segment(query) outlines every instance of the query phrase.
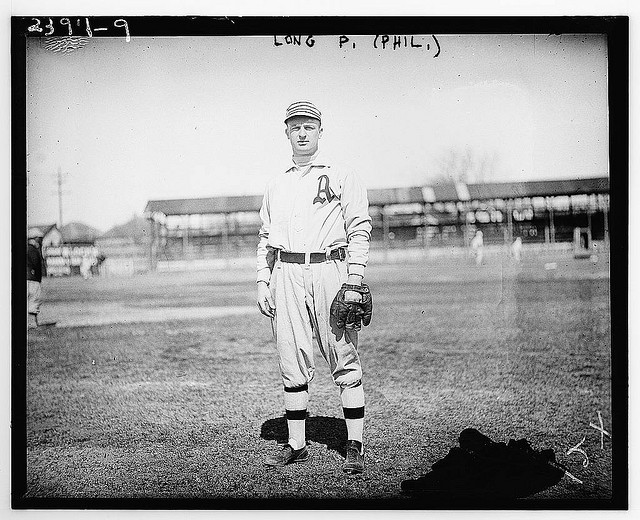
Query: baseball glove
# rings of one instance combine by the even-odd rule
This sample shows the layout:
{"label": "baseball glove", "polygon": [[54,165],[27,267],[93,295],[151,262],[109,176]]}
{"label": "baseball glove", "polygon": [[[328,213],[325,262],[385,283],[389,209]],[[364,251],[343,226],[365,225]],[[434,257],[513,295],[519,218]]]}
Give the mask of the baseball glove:
{"label": "baseball glove", "polygon": [[[336,295],[331,305],[330,310],[331,317],[335,319],[336,326],[341,329],[348,329],[361,330],[361,323],[366,326],[370,324],[372,313],[372,297],[369,288],[366,284],[358,285],[353,285],[344,283]],[[361,302],[345,301],[344,296],[347,291],[353,291],[359,293],[361,297]]]}

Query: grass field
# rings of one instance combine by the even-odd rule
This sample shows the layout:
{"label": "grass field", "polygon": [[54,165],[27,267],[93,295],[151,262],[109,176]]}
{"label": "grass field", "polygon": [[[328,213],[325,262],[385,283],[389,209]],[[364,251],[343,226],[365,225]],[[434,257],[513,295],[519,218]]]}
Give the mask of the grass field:
{"label": "grass field", "polygon": [[[261,463],[286,437],[280,382],[270,324],[255,308],[253,274],[250,270],[140,275],[132,278],[45,279],[43,320],[57,320],[59,326],[40,328],[28,334],[27,375],[27,498],[346,499],[356,508],[358,499],[399,500],[411,507],[412,497],[401,495],[400,481],[424,474],[456,444],[460,430],[473,426],[496,441],[527,438],[536,449],[551,448],[582,485],[565,477],[556,485],[532,497],[540,499],[606,499],[612,497],[611,439],[605,438],[602,450],[599,433],[589,426],[601,411],[605,429],[611,432],[611,329],[608,261],[602,257],[598,263],[558,255],[553,258],[527,258],[521,267],[494,258],[478,269],[470,259],[441,259],[426,263],[370,266],[366,277],[374,295],[374,319],[359,337],[366,396],[366,473],[350,477],[341,472],[342,446],[346,438],[338,392],[317,349],[317,374],[310,386],[308,433],[312,461],[274,470]],[[582,454],[566,452],[582,440],[590,464],[584,468]],[[557,263],[556,270],[545,270],[544,263]]]}

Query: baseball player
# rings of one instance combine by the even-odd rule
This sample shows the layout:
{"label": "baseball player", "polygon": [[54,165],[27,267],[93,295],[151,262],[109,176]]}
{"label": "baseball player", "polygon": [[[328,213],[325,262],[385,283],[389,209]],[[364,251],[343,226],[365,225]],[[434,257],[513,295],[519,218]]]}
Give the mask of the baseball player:
{"label": "baseball player", "polygon": [[477,230],[475,234],[470,243],[471,247],[471,252],[474,257],[475,255],[475,261],[478,266],[482,265],[483,259],[483,252],[484,246],[483,235],[482,231]]}
{"label": "baseball player", "polygon": [[510,248],[510,253],[512,257],[517,264],[521,263],[523,243],[521,237],[517,237],[512,244]]}
{"label": "baseball player", "polygon": [[40,311],[41,299],[41,282],[45,267],[41,252],[43,234],[41,230],[37,228],[32,228],[28,230],[27,257],[27,298],[28,312],[27,316],[28,320],[28,328],[33,328],[38,326],[38,315]]}
{"label": "baseball player", "polygon": [[259,311],[271,318],[284,388],[284,401],[288,430],[288,444],[265,460],[265,464],[277,467],[308,460],[305,433],[305,422],[309,397],[308,384],[313,379],[315,370],[312,343],[314,337],[339,389],[348,436],[344,471],[351,474],[364,472],[363,430],[364,418],[364,396],[361,364],[357,349],[359,324],[369,325],[372,305],[369,289],[362,281],[368,258],[371,227],[366,190],[352,171],[328,162],[318,154],[318,144],[322,134],[321,113],[311,102],[301,101],[292,104],[286,109],[285,132],[293,151],[292,162],[267,184],[260,213],[262,223],[257,251],[257,290]]}

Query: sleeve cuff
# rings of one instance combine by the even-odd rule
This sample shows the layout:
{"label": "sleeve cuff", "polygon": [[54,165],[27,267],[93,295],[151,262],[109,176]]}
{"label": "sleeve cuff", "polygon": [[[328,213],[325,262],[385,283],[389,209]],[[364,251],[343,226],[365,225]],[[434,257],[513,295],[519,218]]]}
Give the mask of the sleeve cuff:
{"label": "sleeve cuff", "polygon": [[365,266],[361,264],[350,263],[348,266],[348,274],[353,274],[358,275],[364,277],[365,270]]}
{"label": "sleeve cuff", "polygon": [[257,282],[263,281],[267,283],[269,283],[271,275],[270,270],[268,267],[258,270],[257,275]]}

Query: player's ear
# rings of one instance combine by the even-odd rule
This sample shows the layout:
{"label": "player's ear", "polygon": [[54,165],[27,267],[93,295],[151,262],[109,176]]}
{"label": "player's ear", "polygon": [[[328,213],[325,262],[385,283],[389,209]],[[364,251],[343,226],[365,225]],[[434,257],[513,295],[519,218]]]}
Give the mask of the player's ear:
{"label": "player's ear", "polygon": [[324,127],[320,126],[318,134],[318,138],[321,138],[323,133],[323,128]]}
{"label": "player's ear", "polygon": [[287,124],[285,127],[285,134],[288,139],[290,134],[289,132],[289,128]]}

